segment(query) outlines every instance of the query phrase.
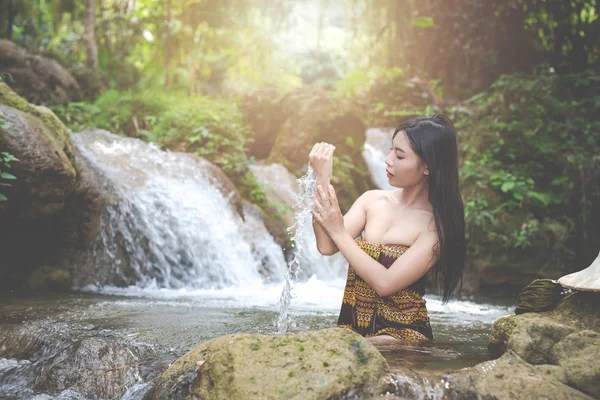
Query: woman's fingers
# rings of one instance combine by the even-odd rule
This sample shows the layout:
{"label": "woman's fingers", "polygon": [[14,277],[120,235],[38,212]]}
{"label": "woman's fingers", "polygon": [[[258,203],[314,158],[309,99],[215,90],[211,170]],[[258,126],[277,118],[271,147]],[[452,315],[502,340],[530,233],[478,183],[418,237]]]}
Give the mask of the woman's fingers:
{"label": "woman's fingers", "polygon": [[320,221],[322,219],[321,214],[323,208],[318,198],[317,199],[317,195],[313,195],[313,210],[312,212],[315,217]]}
{"label": "woman's fingers", "polygon": [[326,206],[329,205],[329,201],[328,196],[325,191],[323,187],[320,185],[317,186],[317,191],[320,203],[322,206]]}
{"label": "woman's fingers", "polygon": [[336,194],[335,195],[335,191],[332,185],[329,185],[328,190],[329,195],[329,199],[330,203],[333,208],[338,208],[339,206]]}

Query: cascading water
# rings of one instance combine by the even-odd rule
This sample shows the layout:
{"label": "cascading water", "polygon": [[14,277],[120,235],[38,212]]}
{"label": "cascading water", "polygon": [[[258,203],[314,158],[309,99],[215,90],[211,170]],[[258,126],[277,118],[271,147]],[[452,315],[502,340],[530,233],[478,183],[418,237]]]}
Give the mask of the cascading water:
{"label": "cascading water", "polygon": [[[306,242],[303,240],[306,235],[305,231],[308,221],[311,217],[312,207],[311,200],[316,188],[316,183],[314,171],[310,166],[307,173],[298,180],[299,190],[294,207],[295,211],[295,221],[294,225],[288,228],[288,234],[292,234],[292,231],[295,231],[292,237],[293,247],[294,247],[293,256],[289,263],[285,278],[284,288],[280,300],[280,311],[277,323],[278,332],[282,334],[286,333],[291,322],[289,314],[289,309],[293,294],[292,289],[293,281],[297,282],[298,278],[298,274],[305,251]],[[311,224],[308,229],[312,229]]]}
{"label": "cascading water", "polygon": [[191,155],[167,152],[136,139],[122,138],[104,131],[94,131],[73,135],[73,142],[86,159],[107,178],[119,200],[111,205],[103,216],[100,237],[86,263],[101,271],[95,283],[99,285],[137,286],[143,288],[169,288],[216,289],[233,286],[256,285],[268,280],[281,281],[285,272],[285,262],[282,250],[274,241],[259,218],[250,213],[245,213],[245,221],[234,211],[229,201],[208,179],[209,172],[205,161]]}
{"label": "cascading water", "polygon": [[370,172],[375,182],[380,189],[389,190],[396,189],[390,185],[389,185],[385,171],[385,156],[389,153],[391,145],[393,131],[376,128],[369,128],[366,133],[366,140],[364,145],[363,156],[366,162]]}

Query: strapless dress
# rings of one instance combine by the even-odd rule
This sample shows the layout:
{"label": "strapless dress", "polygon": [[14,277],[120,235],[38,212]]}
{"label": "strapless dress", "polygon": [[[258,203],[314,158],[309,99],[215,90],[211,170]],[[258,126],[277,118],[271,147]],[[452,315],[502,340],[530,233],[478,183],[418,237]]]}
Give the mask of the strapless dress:
{"label": "strapless dress", "polygon": [[[433,335],[426,306],[426,302],[423,298],[427,283],[427,274],[408,287],[388,296],[381,297],[349,266],[346,284],[340,313],[337,325],[348,328],[366,337],[381,335],[389,335],[399,340],[413,343],[433,339]],[[367,241],[360,236],[355,241],[362,250],[375,260],[388,268],[409,248],[401,245],[383,245]]]}

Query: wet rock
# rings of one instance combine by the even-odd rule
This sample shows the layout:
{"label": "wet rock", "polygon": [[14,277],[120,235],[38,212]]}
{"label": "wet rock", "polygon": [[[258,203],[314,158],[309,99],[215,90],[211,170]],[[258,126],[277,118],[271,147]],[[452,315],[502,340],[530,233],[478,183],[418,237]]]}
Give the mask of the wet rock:
{"label": "wet rock", "polygon": [[42,392],[56,393],[66,389],[72,389],[91,398],[112,398],[122,395],[125,391],[127,386],[137,382],[140,378],[139,364],[140,358],[136,349],[127,346],[115,339],[110,340],[106,338],[92,337],[78,340],[66,349],[56,355],[44,368],[36,382],[35,389]]}
{"label": "wet rock", "polygon": [[296,198],[298,190],[298,186],[296,182],[296,177],[287,170],[283,165],[277,164],[254,164],[249,167],[253,174],[264,188],[267,199],[270,204],[275,204],[280,208],[279,213],[285,222],[286,226],[291,226],[294,222],[294,211],[293,207],[296,202]]}
{"label": "wet rock", "polygon": [[38,320],[30,323],[14,325],[4,325],[0,327],[0,359],[6,359],[5,365],[0,365],[0,386],[14,381],[22,386],[25,380],[31,383],[28,386],[36,391],[56,395],[66,390],[72,390],[83,395],[82,398],[93,399],[119,397],[136,384],[156,374],[149,366],[150,361],[154,361],[154,350],[148,345],[123,339],[89,325],[85,325]]}
{"label": "wet rock", "polygon": [[230,335],[209,341],[194,349],[176,361],[156,380],[151,390],[146,394],[145,399],[283,399],[332,399],[341,398],[345,395],[363,399],[369,395],[382,393],[390,387],[385,378],[388,368],[386,361],[370,343],[359,335],[346,329],[333,328],[324,330],[309,332],[294,336],[271,336],[244,334]]}
{"label": "wet rock", "polygon": [[552,355],[557,364],[561,366],[564,370],[569,384],[570,385],[596,398],[600,398],[600,333],[590,330],[583,331],[574,333],[568,336],[552,349]]}
{"label": "wet rock", "polygon": [[462,370],[446,378],[449,382],[447,397],[451,399],[493,399],[502,400],[535,399],[559,400],[566,399],[592,399],[591,397],[562,383],[552,375],[546,374],[524,361],[512,351],[508,351],[499,359],[481,363],[473,367]]}
{"label": "wet rock", "polygon": [[34,270],[32,274],[30,275],[28,283],[29,288],[34,291],[59,290],[66,290],[71,286],[72,282],[71,272],[68,269],[53,265],[42,265]]}
{"label": "wet rock", "polygon": [[[249,202],[245,201],[243,203],[244,209],[245,223],[241,225],[241,229],[244,236],[249,243],[253,243],[256,238],[270,235],[278,246],[282,249],[291,249],[289,237],[287,233],[285,224],[280,217],[267,215],[261,208]],[[262,254],[262,268],[261,273],[267,280],[278,277],[271,269],[277,263],[270,259],[273,254]],[[278,252],[280,249],[273,249],[274,252]]]}

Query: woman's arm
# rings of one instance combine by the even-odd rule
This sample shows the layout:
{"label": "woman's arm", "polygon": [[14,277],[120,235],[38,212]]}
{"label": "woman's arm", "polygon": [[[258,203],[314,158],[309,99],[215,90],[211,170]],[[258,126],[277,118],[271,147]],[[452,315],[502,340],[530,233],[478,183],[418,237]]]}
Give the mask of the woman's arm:
{"label": "woman's arm", "polygon": [[437,233],[432,220],[427,230],[421,232],[412,246],[387,269],[381,264],[372,258],[359,247],[344,226],[344,219],[341,215],[338,202],[333,188],[330,184],[327,197],[324,193],[323,188],[318,187],[320,196],[313,199],[315,219],[319,222],[339,250],[361,278],[375,290],[379,296],[386,296],[394,293],[409,286],[420,278],[435,264],[436,260],[434,249],[438,244]]}
{"label": "woman's arm", "polygon": [[[380,191],[376,190],[371,190],[362,194],[354,203],[343,218],[343,227],[350,237],[355,238],[363,231],[366,223],[367,205],[376,199]],[[316,219],[313,214],[313,226],[317,240],[317,248],[322,255],[333,255],[339,251],[338,247],[321,224]],[[318,234],[325,236],[319,241]],[[319,190],[324,191],[323,187],[329,187],[323,185]]]}
{"label": "woman's arm", "polygon": [[433,249],[437,244],[437,234],[433,232],[421,232],[414,244],[399,258],[388,269],[365,253],[346,232],[341,231],[331,234],[332,239],[346,259],[360,277],[382,297],[395,293],[409,286],[421,278],[434,265],[436,260],[433,253]]}
{"label": "woman's arm", "polygon": [[[314,145],[309,155],[309,164],[315,172],[318,187],[327,188],[330,184],[330,180],[332,176],[334,146],[330,144],[321,142]],[[344,219],[344,225],[351,236],[357,237],[364,228],[366,220],[366,211],[364,205],[370,195],[365,194],[359,198],[347,213]],[[313,229],[315,233],[317,248],[322,255],[332,255],[336,253],[338,249],[323,227],[313,218]]]}

